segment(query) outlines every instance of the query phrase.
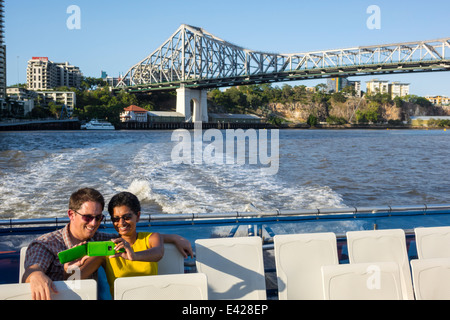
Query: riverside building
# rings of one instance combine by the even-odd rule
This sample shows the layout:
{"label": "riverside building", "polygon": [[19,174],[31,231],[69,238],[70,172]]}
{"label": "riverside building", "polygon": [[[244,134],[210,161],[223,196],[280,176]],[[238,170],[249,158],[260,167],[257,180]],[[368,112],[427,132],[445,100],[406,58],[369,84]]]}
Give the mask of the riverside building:
{"label": "riverside building", "polygon": [[63,63],[56,63],[49,60],[48,57],[34,57],[28,61],[27,74],[27,86],[29,90],[48,90],[57,87],[65,86],[70,87],[80,88],[82,78],[82,74],[79,68],[71,65],[67,62]]}

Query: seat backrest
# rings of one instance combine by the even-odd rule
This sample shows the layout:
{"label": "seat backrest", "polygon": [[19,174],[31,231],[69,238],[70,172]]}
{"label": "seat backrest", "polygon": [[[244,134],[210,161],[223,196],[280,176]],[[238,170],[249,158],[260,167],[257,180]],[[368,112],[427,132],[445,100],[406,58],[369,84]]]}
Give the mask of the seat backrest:
{"label": "seat backrest", "polygon": [[450,258],[437,258],[435,259],[419,259],[411,260],[411,264],[415,296],[417,300],[450,300]]}
{"label": "seat backrest", "polygon": [[205,275],[200,273],[190,273],[188,274],[179,274],[163,275],[117,278],[114,284],[114,299],[117,300],[207,300],[208,296],[207,289],[207,279]]}
{"label": "seat backrest", "polygon": [[326,266],[322,267],[324,299],[329,300],[401,300],[404,298],[402,289],[401,280],[398,264],[394,262],[381,262],[379,263],[363,263],[345,264]]}
{"label": "seat backrest", "polygon": [[200,239],[195,241],[196,259],[196,265],[198,272],[206,274],[208,281],[208,296],[210,300],[226,299],[261,300],[266,300],[266,290],[264,272],[262,245],[262,239],[259,237],[235,237],[231,238]]}
{"label": "seat backrest", "polygon": [[158,275],[175,274],[180,274],[184,273],[184,258],[175,245],[171,244],[164,244],[164,255],[162,259],[158,263]]}
{"label": "seat backrest", "polygon": [[409,260],[407,252],[405,233],[402,229],[391,229],[389,230],[351,231],[347,233],[347,243],[350,263],[362,263],[385,262],[394,262],[398,263],[400,270],[400,274],[402,278],[402,285],[405,292],[407,292],[405,299],[414,300],[414,295],[413,291]]}
{"label": "seat backrest", "polygon": [[[53,282],[58,292],[52,296],[53,300],[97,300],[97,281],[90,279],[86,280],[64,281],[55,281]],[[0,300],[32,300],[30,285],[29,283],[16,283],[14,284],[6,284],[0,285]]]}
{"label": "seat backrest", "polygon": [[279,297],[280,300],[294,299],[297,300],[314,299],[315,300],[323,298],[321,267],[325,265],[331,265],[339,263],[337,252],[336,234],[332,233],[310,233],[308,234],[301,234],[279,235],[274,236],[274,249],[277,277]]}
{"label": "seat backrest", "polygon": [[427,228],[416,228],[415,231],[416,244],[418,256],[419,259],[444,258],[450,258],[450,227],[429,227]]}
{"label": "seat backrest", "polygon": [[24,265],[25,263],[25,259],[27,247],[22,247],[20,251],[19,274],[19,283],[22,283],[22,277],[25,271]]}

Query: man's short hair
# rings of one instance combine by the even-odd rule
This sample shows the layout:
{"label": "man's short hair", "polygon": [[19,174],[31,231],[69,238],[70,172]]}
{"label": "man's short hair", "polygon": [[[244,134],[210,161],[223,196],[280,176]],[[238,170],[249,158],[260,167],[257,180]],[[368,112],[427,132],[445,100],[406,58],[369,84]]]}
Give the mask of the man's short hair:
{"label": "man's short hair", "polygon": [[85,202],[86,202],[90,201],[99,203],[101,206],[103,211],[105,204],[104,198],[100,192],[92,188],[82,188],[73,193],[72,194],[69,201],[69,209],[74,210],[79,210]]}
{"label": "man's short hair", "polygon": [[137,197],[133,194],[129,192],[124,191],[117,194],[112,197],[108,205],[108,211],[111,217],[113,217],[114,209],[116,207],[122,206],[126,206],[135,214],[136,214],[141,211],[141,208],[140,203]]}

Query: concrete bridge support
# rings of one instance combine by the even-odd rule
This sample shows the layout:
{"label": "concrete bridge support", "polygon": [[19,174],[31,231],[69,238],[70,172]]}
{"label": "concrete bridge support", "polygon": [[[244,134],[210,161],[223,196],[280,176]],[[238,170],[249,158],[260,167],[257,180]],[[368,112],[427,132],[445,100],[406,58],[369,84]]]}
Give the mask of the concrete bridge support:
{"label": "concrete bridge support", "polygon": [[190,89],[183,87],[176,90],[177,94],[177,98],[176,111],[185,115],[186,122],[208,122],[207,99],[207,90]]}

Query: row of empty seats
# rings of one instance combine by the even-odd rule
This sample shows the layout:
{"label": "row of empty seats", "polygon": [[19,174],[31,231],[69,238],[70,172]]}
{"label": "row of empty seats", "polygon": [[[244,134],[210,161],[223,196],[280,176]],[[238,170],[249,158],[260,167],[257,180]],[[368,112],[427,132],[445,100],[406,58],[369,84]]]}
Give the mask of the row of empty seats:
{"label": "row of empty seats", "polygon": [[278,235],[274,237],[275,255],[279,294],[279,299],[349,299],[353,300],[366,299],[450,299],[450,227],[440,227],[436,228],[415,228],[417,250],[419,259],[409,261],[407,251],[406,240],[404,231],[400,229],[390,230],[352,231],[346,233],[349,260],[349,264],[338,264],[336,237],[333,233],[304,234],[294,235]]}
{"label": "row of empty seats", "polygon": [[[319,233],[280,235],[274,236],[274,250],[278,287],[279,299],[372,299],[450,299],[450,226],[437,228],[415,228],[417,253],[419,259],[409,261],[404,230],[398,229],[390,230],[352,231],[346,234],[349,259],[349,264],[339,264],[336,235],[332,233]],[[263,258],[262,239],[258,237],[230,238],[199,239],[195,243],[197,273],[185,274],[183,259],[174,246],[166,245],[164,258],[159,263],[159,276],[116,279],[114,299],[182,299],[197,300],[238,299],[261,300],[267,299]],[[0,286],[0,299],[5,299],[10,290],[3,286],[14,286],[18,288],[21,284]],[[77,293],[78,298],[96,298],[96,292],[88,295]],[[92,288],[92,280],[82,280],[82,287]],[[62,282],[61,287],[70,289],[70,284]],[[14,297],[24,297],[15,293]]]}

